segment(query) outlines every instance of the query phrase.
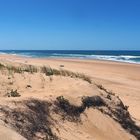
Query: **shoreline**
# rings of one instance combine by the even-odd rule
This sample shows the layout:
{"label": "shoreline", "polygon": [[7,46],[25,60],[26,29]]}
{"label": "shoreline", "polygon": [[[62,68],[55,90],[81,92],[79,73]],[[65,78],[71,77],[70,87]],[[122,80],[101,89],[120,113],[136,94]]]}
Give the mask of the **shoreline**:
{"label": "shoreline", "polygon": [[73,61],[73,60],[76,61],[74,60],[79,61],[77,60],[82,61],[86,61],[101,62],[114,63],[118,63],[119,64],[120,63],[121,64],[140,65],[140,62],[136,63],[138,62],[128,62],[116,60],[99,59],[85,58],[71,57],[36,57],[38,56],[34,57],[25,55],[11,54],[0,54],[0,58],[2,56],[7,57],[5,56],[9,57],[18,58],[29,59],[27,58],[32,59],[37,59],[52,60],[61,60],[59,61],[64,60],[68,61],[66,60],[70,61],[68,60]]}
{"label": "shoreline", "polygon": [[[96,58],[98,59],[94,58],[84,57],[73,57],[75,56],[71,57],[66,57],[68,56],[65,57],[61,56],[63,57],[59,56],[35,56],[18,54],[14,53],[16,54],[1,53],[0,54],[1,55],[7,55],[8,56],[9,55],[18,57],[29,58],[45,59],[66,59],[70,60],[68,59],[76,60],[74,59],[80,60],[84,60],[99,61],[105,61],[112,62],[125,63],[132,64],[136,64],[140,65],[140,62],[137,62],[129,60],[128,61],[126,60],[119,60],[115,59],[117,60],[109,59]],[[106,56],[105,54],[104,56]],[[109,55],[108,56],[109,58]]]}

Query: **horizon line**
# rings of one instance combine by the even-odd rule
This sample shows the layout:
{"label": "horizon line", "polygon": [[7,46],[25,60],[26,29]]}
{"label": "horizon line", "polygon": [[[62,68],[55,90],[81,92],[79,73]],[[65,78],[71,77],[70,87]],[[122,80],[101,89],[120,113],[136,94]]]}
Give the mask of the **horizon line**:
{"label": "horizon line", "polygon": [[96,50],[98,49],[93,50],[89,50],[88,48],[88,50],[80,49],[73,49],[69,50],[65,49],[0,49],[0,51],[135,51],[140,51],[140,50],[135,50],[137,49],[131,50],[128,49],[128,50],[127,49],[117,50],[106,49],[100,50],[102,49]]}

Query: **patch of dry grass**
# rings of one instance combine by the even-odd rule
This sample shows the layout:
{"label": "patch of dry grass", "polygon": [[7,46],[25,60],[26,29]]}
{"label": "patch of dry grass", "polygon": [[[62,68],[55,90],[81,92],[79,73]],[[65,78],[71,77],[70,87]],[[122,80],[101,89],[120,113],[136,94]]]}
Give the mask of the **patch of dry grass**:
{"label": "patch of dry grass", "polygon": [[111,91],[107,90],[104,86],[100,84],[96,84],[97,87],[101,90],[102,90],[111,95],[115,95],[116,94]]}
{"label": "patch of dry grass", "polygon": [[65,76],[73,78],[78,78],[88,82],[88,83],[92,83],[92,81],[90,77],[85,75],[86,74],[72,72],[72,71],[61,69],[60,70],[56,69],[46,66],[39,67],[31,65],[24,65],[18,66],[10,65],[6,65],[0,64],[0,69],[3,70],[8,70],[9,74],[12,75],[14,73],[22,73],[27,72],[32,74],[35,73],[39,72],[43,73],[47,76],[51,76],[54,75],[59,76],[57,75],[64,76]]}

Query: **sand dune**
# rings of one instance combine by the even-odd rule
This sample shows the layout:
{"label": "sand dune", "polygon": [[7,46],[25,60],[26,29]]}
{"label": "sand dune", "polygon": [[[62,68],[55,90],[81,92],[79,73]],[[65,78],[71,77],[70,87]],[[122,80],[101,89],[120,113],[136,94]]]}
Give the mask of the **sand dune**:
{"label": "sand dune", "polygon": [[[114,113],[111,115],[109,110],[113,110],[117,111],[119,101],[117,95],[122,99],[125,105],[129,106],[128,110],[130,111],[133,120],[139,124],[140,117],[138,112],[140,105],[139,101],[140,97],[139,92],[140,79],[139,75],[140,65],[101,61],[62,59],[36,59],[19,57],[13,56],[1,55],[0,60],[2,64],[9,65],[20,66],[24,64],[28,65],[31,64],[37,66],[47,65],[60,70],[65,69],[75,72],[83,73],[90,76],[92,80],[92,84],[82,79],[70,76],[55,75],[51,76],[47,76],[43,73],[38,72],[33,74],[28,72],[20,73],[15,73],[4,70],[0,70],[0,110],[1,108],[0,118],[2,121],[0,127],[4,127],[0,131],[0,139],[4,137],[8,140],[14,139],[12,140],[27,139],[50,139],[75,140],[116,140],[120,139],[124,140],[136,139],[134,135],[130,134],[129,130],[123,128],[121,123],[119,123]],[[73,106],[81,106],[81,99],[85,96],[91,97],[96,95],[102,97],[107,104],[107,106],[86,108],[75,121],[75,119],[71,118],[70,114],[65,113],[65,109],[59,112],[60,107],[57,108],[58,114],[53,110],[58,106],[54,103],[59,101],[55,98],[62,96],[68,100]],[[108,91],[111,90],[117,94],[114,95],[109,95],[104,91],[98,88],[95,83],[99,85],[102,84]],[[21,97],[8,97],[11,90],[17,90]],[[50,116],[42,117],[42,113],[46,113]],[[33,126],[31,119],[35,123]],[[64,65],[63,69],[60,65]],[[43,126],[47,124],[47,127]],[[11,137],[8,137],[10,133]]]}

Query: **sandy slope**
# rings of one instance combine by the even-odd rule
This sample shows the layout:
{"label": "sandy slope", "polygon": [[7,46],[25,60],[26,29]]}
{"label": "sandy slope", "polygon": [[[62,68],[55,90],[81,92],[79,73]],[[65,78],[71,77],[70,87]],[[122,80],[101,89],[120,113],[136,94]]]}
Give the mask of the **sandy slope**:
{"label": "sandy slope", "polygon": [[[22,63],[38,65],[49,65],[56,68],[60,69],[60,65],[64,65],[63,69],[67,69],[76,72],[82,72],[92,77],[94,82],[102,84],[107,88],[116,92],[123,100],[126,105],[130,106],[129,109],[133,117],[140,120],[140,113],[138,112],[140,105],[139,101],[140,99],[140,87],[139,89],[140,81],[140,75],[139,77],[140,66],[139,65],[109,62],[85,60],[81,60],[47,59],[36,59],[16,57],[14,56],[0,55],[1,62],[8,63]],[[27,73],[10,75],[6,73],[0,73],[1,78],[0,81],[0,94],[1,106],[6,105],[14,108],[14,105],[10,102],[15,101],[21,101],[26,99],[35,98],[43,100],[49,100],[54,99],[58,96],[62,95],[69,99],[73,103],[79,105],[80,101],[79,99],[83,96],[101,95],[99,89],[95,86],[88,83],[80,79],[76,79],[67,77],[57,76],[53,76],[50,81],[50,77],[46,77],[45,75],[39,73],[35,74],[31,74]],[[58,127],[59,131],[53,128],[55,133],[63,140],[110,140],[108,139],[115,140],[126,140],[135,139],[132,135],[128,134],[120,125],[111,118],[103,114],[99,111],[95,109],[89,109],[84,113],[86,114],[81,116],[82,124],[77,124],[72,122],[66,121],[65,123],[61,121],[56,117],[58,121],[56,126]],[[11,98],[5,97],[6,93],[12,89],[17,89],[22,96],[19,98]],[[3,128],[5,129],[0,129],[0,139],[4,137],[8,137],[5,133],[7,130],[15,139],[19,139],[18,135],[14,132],[8,128]],[[27,88],[27,85],[31,85],[31,88]],[[9,138],[6,140],[10,140]]]}
{"label": "sandy slope", "polygon": [[118,124],[108,117],[104,115],[100,112],[96,110],[90,109],[89,110],[85,110],[87,111],[85,112],[88,117],[82,116],[82,121],[83,123],[79,125],[72,123],[68,122],[64,123],[60,122],[60,129],[61,127],[59,134],[61,139],[64,140],[70,140],[68,139],[75,140],[119,140],[124,140],[135,139],[135,138],[130,136],[126,133],[124,131]]}
{"label": "sandy slope", "polygon": [[16,132],[11,129],[8,128],[1,125],[0,126],[0,139],[3,140],[27,140],[24,138]]}
{"label": "sandy slope", "polygon": [[38,59],[24,58],[6,55],[1,55],[0,58],[2,59],[6,59],[10,61],[14,61],[19,62],[38,65],[46,65],[60,69],[60,65],[64,65],[65,67],[63,68],[77,72],[82,72],[86,74],[91,76],[96,83],[99,83],[103,85],[108,89],[113,91],[119,95],[124,102],[125,104],[129,106],[129,111],[131,112],[132,116],[138,120],[140,120],[140,115],[139,111],[140,105],[139,99],[140,101],[140,65],[136,64],[131,64],[115,62],[105,61],[84,60],[68,59]]}
{"label": "sandy slope", "polygon": [[[100,93],[97,88],[97,87],[91,85],[85,81],[79,79],[75,79],[66,77],[60,77],[54,76],[52,81],[50,82],[48,77],[44,75],[38,74],[27,74],[27,72],[24,76],[19,74],[15,74],[13,79],[14,83],[13,85],[9,84],[9,80],[6,76],[2,77],[1,75],[1,79],[2,83],[0,83],[0,89],[5,88],[5,90],[1,91],[0,98],[1,101],[0,106],[7,106],[11,108],[21,107],[20,106],[17,102],[15,107],[15,101],[22,101],[31,98],[41,99],[46,100],[46,101],[51,100],[60,95],[62,95],[66,98],[70,100],[70,102],[76,105],[80,105],[80,98],[83,96],[87,96],[100,95]],[[114,140],[118,139],[123,140],[130,140],[130,138],[135,139],[134,137],[129,134],[117,123],[114,120],[98,111],[98,110],[89,109],[81,116],[82,119],[82,123],[76,123],[67,121],[63,122],[60,118],[56,116],[56,118],[54,115],[54,119],[58,121],[57,122],[55,128],[58,127],[57,131],[54,129],[54,131],[61,140],[91,140],[95,139],[100,140],[107,140],[109,139]],[[10,140],[13,136],[13,140],[19,140],[20,137],[11,129],[10,131],[9,128],[3,128],[5,129],[0,129],[0,139],[4,137],[8,140]],[[5,97],[6,92],[10,91],[10,89],[18,89],[19,94],[20,92],[21,97],[17,98],[12,98]],[[26,87],[27,84],[29,84],[33,87],[31,89]],[[41,81],[43,76],[45,80]],[[9,134],[11,135],[9,139]],[[43,88],[42,84],[44,84]]]}
{"label": "sandy slope", "polygon": [[[60,59],[30,59],[26,61],[31,64],[36,64],[40,65],[44,64],[45,65],[49,65],[52,67],[60,68],[60,65],[64,65],[65,67],[65,69],[71,70],[75,72],[82,72],[86,74],[91,76],[96,83],[100,83],[101,84],[108,89],[111,90],[120,96],[124,103],[129,106],[129,111],[131,112],[132,116],[138,120],[140,120],[140,115],[139,111],[140,105],[139,99],[140,101],[140,65],[134,64],[120,63],[116,62],[100,61],[88,60]],[[17,62],[25,62],[25,59],[18,59]]]}

